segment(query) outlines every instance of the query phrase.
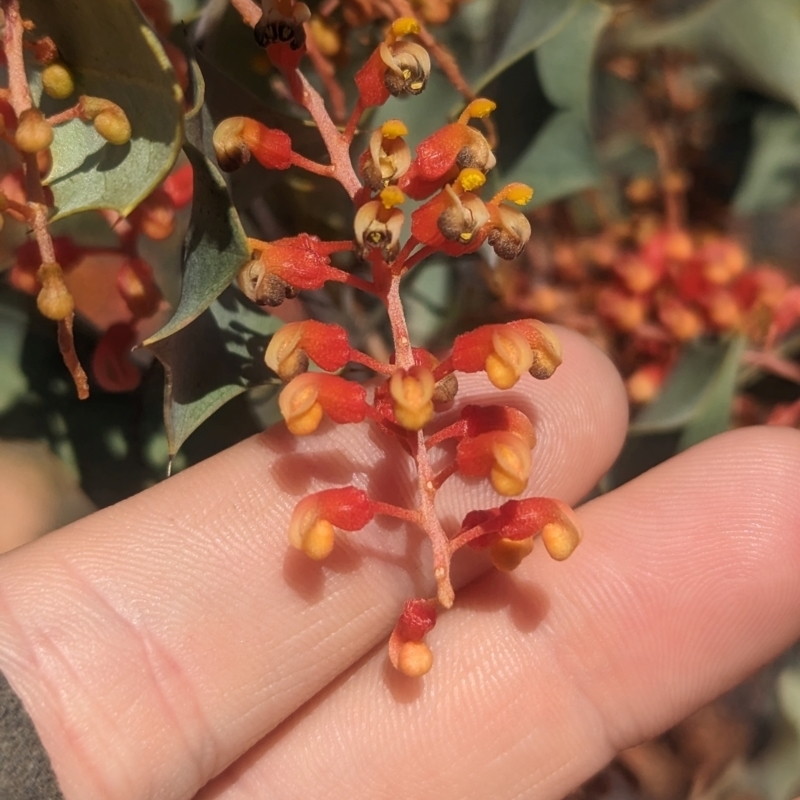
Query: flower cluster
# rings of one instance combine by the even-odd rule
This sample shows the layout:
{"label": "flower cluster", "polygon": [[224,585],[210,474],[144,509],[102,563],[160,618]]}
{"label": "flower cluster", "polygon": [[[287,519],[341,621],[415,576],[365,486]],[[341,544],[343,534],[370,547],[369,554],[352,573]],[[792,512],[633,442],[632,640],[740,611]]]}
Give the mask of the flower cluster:
{"label": "flower cluster", "polygon": [[743,334],[755,345],[771,347],[800,319],[800,304],[786,274],[768,264],[753,264],[747,251],[736,239],[721,233],[669,227],[656,217],[645,216],[624,224],[613,224],[595,236],[572,240],[564,238],[553,242],[548,273],[530,277],[521,272],[506,276],[497,284],[507,307],[574,327],[593,337],[614,359],[624,373],[631,403],[638,404],[650,402],[658,393],[684,344],[699,338]]}
{"label": "flower cluster", "polygon": [[[301,290],[316,289],[331,281],[347,284],[379,298],[386,306],[394,340],[395,354],[386,364],[352,347],[343,328],[309,319],[286,324],[269,340],[264,362],[286,383],[278,402],[289,430],[296,435],[312,435],[326,418],[337,424],[369,422],[400,442],[417,470],[417,498],[411,509],[377,501],[356,485],[330,488],[308,495],[296,505],[289,527],[289,543],[316,561],[329,556],[340,533],[360,531],[378,515],[389,515],[424,529],[432,545],[436,594],[407,602],[388,644],[391,663],[405,674],[419,677],[432,666],[432,654],[423,638],[434,626],[438,609],[453,606],[450,560],[462,546],[486,550],[497,569],[512,570],[530,551],[537,536],[553,559],[565,559],[581,541],[580,527],[573,513],[562,502],[547,498],[508,499],[501,506],[469,512],[458,530],[446,531],[433,506],[437,491],[453,475],[487,479],[501,498],[518,498],[527,489],[536,437],[534,426],[521,411],[501,405],[463,407],[455,423],[437,426],[437,413],[450,407],[458,391],[457,373],[484,372],[498,390],[510,389],[526,372],[538,379],[548,379],[561,362],[561,349],[553,332],[533,319],[483,326],[457,337],[450,354],[443,358],[410,344],[400,296],[400,280],[431,253],[458,255],[486,246],[506,260],[519,256],[532,233],[527,218],[516,208],[530,201],[532,189],[519,183],[506,186],[488,200],[480,192],[496,159],[482,131],[471,123],[488,115],[496,106],[483,98],[469,103],[459,118],[431,135],[412,152],[405,140],[408,131],[401,119],[388,120],[372,133],[354,171],[350,153],[356,123],[339,132],[332,124],[318,96],[295,68],[306,42],[302,29],[306,16],[303,4],[267,1],[255,26],[255,37],[284,74],[294,97],[310,111],[329,150],[331,165],[308,162],[293,151],[289,137],[254,120],[239,117],[221,122],[214,139],[218,160],[225,169],[237,168],[252,158],[275,170],[294,165],[338,179],[353,199],[355,211],[353,240],[326,242],[306,233],[272,242],[250,240],[251,259],[240,271],[238,286],[254,302],[272,307]],[[397,19],[354,79],[360,95],[351,120],[394,95],[415,95],[424,89],[432,66],[427,51],[415,38],[421,29],[414,18]],[[350,363],[365,365],[383,379],[373,393],[336,373]],[[350,251],[369,265],[372,280],[363,279],[330,263],[332,254]],[[434,469],[431,451],[448,442],[456,445],[451,463]],[[403,238],[408,198],[419,203],[410,215],[410,234]]]}

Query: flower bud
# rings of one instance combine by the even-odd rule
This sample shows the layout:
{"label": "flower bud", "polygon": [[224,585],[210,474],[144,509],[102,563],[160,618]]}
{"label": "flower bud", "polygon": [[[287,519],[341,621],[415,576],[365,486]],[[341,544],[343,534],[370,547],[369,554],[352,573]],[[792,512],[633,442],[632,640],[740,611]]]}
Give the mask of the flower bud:
{"label": "flower bud", "polygon": [[49,65],[43,69],[41,74],[42,86],[43,91],[49,96],[55,99],[65,99],[75,92],[75,86],[74,79],[71,72],[64,64],[56,62]]}
{"label": "flower bud", "polygon": [[535,497],[522,500],[509,500],[498,508],[470,512],[464,517],[460,534],[473,533],[468,542],[470,548],[479,549],[487,548],[501,539],[517,541],[541,535],[548,553],[557,560],[563,560],[573,551],[582,538],[581,527],[574,512],[563,502],[549,498]]}
{"label": "flower bud", "polygon": [[524,336],[510,328],[496,330],[492,337],[492,349],[485,360],[485,371],[492,384],[499,389],[503,390],[508,389],[515,385],[523,373],[530,370],[533,363],[533,353]]}
{"label": "flower bud", "polygon": [[396,625],[390,637],[388,650],[391,663],[397,670],[410,677],[420,677],[430,670],[433,659],[431,651],[423,641],[424,636],[436,625],[436,606],[434,601],[423,599],[414,599],[406,602]]}
{"label": "flower bud", "polygon": [[264,168],[281,170],[288,169],[292,163],[292,152],[291,139],[284,131],[270,128],[253,119],[245,117],[231,117],[222,121],[214,131],[213,144],[218,163],[221,169],[228,172],[233,171],[247,163],[252,155]]}
{"label": "flower bud", "polygon": [[703,321],[700,314],[686,304],[673,297],[663,297],[658,304],[658,318],[661,323],[677,341],[682,342],[690,341],[700,336],[703,330]]}
{"label": "flower bud", "polygon": [[527,486],[532,465],[531,448],[528,443],[514,433],[503,431],[492,431],[459,441],[456,453],[456,461],[461,475],[475,477],[488,477],[496,491],[503,496],[515,496],[522,493]]}
{"label": "flower bud", "polygon": [[612,288],[604,288],[597,295],[597,309],[599,314],[607,319],[619,332],[630,333],[639,327],[644,321],[647,307],[644,300],[638,296],[633,296]]}
{"label": "flower bud", "polygon": [[666,374],[666,365],[658,362],[654,362],[641,367],[631,374],[625,382],[626,391],[630,402],[636,404],[645,404],[651,402],[658,394],[664,382]]}
{"label": "flower bud", "polygon": [[392,408],[395,419],[399,425],[407,430],[414,431],[421,430],[432,418],[434,413],[433,394],[435,383],[432,373],[429,369],[419,366],[413,366],[408,371],[399,369],[394,372],[389,381],[389,390],[392,401]]}
{"label": "flower bud", "polygon": [[419,678],[429,672],[433,664],[433,656],[429,647],[423,642],[414,642],[411,641],[402,643],[398,655],[396,668],[405,675],[412,678]]}
{"label": "flower bud", "polygon": [[369,499],[364,491],[350,486],[321,491],[303,498],[294,509],[289,526],[289,541],[292,546],[304,552],[314,560],[321,560],[327,557],[332,550],[335,542],[335,532],[334,527],[349,531],[361,530],[374,517]]}
{"label": "flower bud", "polygon": [[567,518],[548,523],[542,528],[541,537],[548,554],[555,560],[562,561],[569,557],[581,541],[582,535],[580,527]]}
{"label": "flower bud", "polygon": [[502,538],[492,544],[489,549],[489,554],[493,565],[499,570],[504,572],[508,572],[512,571],[518,567],[524,558],[532,552],[534,543],[533,537],[529,537],[521,540],[513,540]]}
{"label": "flower bud", "polygon": [[360,385],[340,377],[321,373],[303,373],[291,380],[282,391],[279,397],[279,407],[289,430],[296,435],[307,435],[316,431],[325,413],[336,423],[360,422],[364,420],[368,408],[365,389]]}
{"label": "flower bud", "polygon": [[[456,179],[462,169],[475,169],[485,173],[496,165],[496,159],[485,137],[477,130],[467,124],[470,117],[464,113],[461,121],[444,126],[417,145],[415,157],[408,170],[400,180],[400,186],[412,199],[423,199],[431,195],[446,184]],[[490,101],[473,101],[477,103],[490,103]],[[484,110],[485,106],[480,106],[478,110]]]}
{"label": "flower bud", "polygon": [[78,105],[81,118],[92,122],[98,133],[111,144],[118,145],[126,144],[130,140],[132,133],[131,126],[126,114],[120,106],[107,99],[83,95],[79,99]]}
{"label": "flower bud", "polygon": [[74,299],[64,283],[62,270],[60,264],[53,262],[46,262],[41,265],[37,273],[37,278],[42,287],[37,296],[37,307],[42,315],[51,320],[58,321],[66,319],[74,310]]}
{"label": "flower bud", "polygon": [[15,143],[21,152],[28,154],[36,154],[50,147],[54,136],[52,127],[37,108],[28,108],[19,115],[17,128],[14,135]]}
{"label": "flower bud", "polygon": [[237,276],[237,284],[246,296],[258,305],[278,306],[284,299],[294,297],[300,289],[310,290],[322,288],[326,281],[339,279],[342,273],[331,266],[323,243],[315,237],[303,233],[296,237],[291,237],[271,242],[248,239],[252,252],[252,260],[244,265]]}
{"label": "flower bud", "polygon": [[288,382],[298,375],[307,371],[310,357],[320,368],[329,371],[339,370],[349,361],[351,350],[345,329],[335,324],[327,324],[311,320],[286,324],[273,335],[265,353],[265,364],[279,376],[284,382]]}

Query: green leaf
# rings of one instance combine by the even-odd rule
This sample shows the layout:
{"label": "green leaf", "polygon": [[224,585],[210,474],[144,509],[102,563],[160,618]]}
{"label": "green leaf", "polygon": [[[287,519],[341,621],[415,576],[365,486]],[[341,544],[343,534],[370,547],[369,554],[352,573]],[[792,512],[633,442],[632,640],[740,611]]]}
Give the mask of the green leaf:
{"label": "green leaf", "polygon": [[166,376],[164,412],[170,460],[194,430],[225,404],[250,388],[278,382],[276,376],[264,365],[263,356],[269,337],[283,323],[247,301],[231,284],[241,267],[251,257],[244,230],[233,206],[223,177],[213,162],[205,155],[213,129],[211,118],[203,103],[204,83],[197,65],[193,65],[195,106],[187,115],[185,152],[193,168],[193,201],[191,217],[184,246],[185,258],[180,300],[171,321],[144,343],[164,365]]}
{"label": "green leaf", "polygon": [[502,47],[490,66],[473,85],[474,91],[479,94],[482,88],[496,78],[510,66],[525,56],[533,52],[561,31],[577,11],[583,0],[525,0],[511,26]]}
{"label": "green leaf", "polygon": [[167,324],[145,342],[148,346],[175,333],[188,325],[208,308],[211,304],[230,284],[250,256],[245,233],[230,199],[224,180],[210,161],[196,147],[187,143],[184,149],[192,165],[194,190],[192,214],[185,244],[186,257],[180,301],[174,315]]}
{"label": "green leaf", "polygon": [[75,74],[76,95],[66,101],[54,101],[44,95],[40,101],[46,114],[69,107],[83,94],[109,99],[118,104],[128,116],[133,132],[131,142],[121,146],[109,145],[88,122],[73,120],[57,126],[52,147],[53,165],[47,181],[54,194],[55,219],[84,210],[107,208],[126,215],[166,176],[175,160],[181,144],[181,93],[164,50],[131,0],[72,0],[66,3],[47,0],[22,0],[22,14],[35,22],[37,35],[50,35],[56,43],[63,60]]}
{"label": "green leaf", "polygon": [[166,376],[164,411],[170,458],[174,456],[191,433],[221,407],[233,398],[251,388],[273,383],[278,390],[280,382],[264,363],[263,354],[270,336],[282,323],[250,303],[231,286],[189,325],[168,336],[147,344],[164,365]]}
{"label": "green leaf", "polygon": [[800,14],[800,4],[795,0],[713,0],[695,11],[663,23],[637,23],[635,17],[621,36],[621,44],[646,49],[661,46],[673,46],[697,52],[716,61],[733,77],[776,98],[792,103],[800,109]]}
{"label": "green leaf", "polygon": [[610,16],[609,9],[592,0],[580,0],[567,22],[559,32],[540,45],[534,57],[543,91],[556,110],[504,175],[504,179],[531,184],[536,190],[534,204],[540,205],[597,184],[601,175],[589,127],[593,62],[598,39]]}
{"label": "green leaf", "polygon": [[0,415],[4,414],[28,393],[28,381],[21,367],[22,356],[28,325],[28,320],[24,310],[17,306],[3,302],[0,306]]}
{"label": "green leaf", "polygon": [[446,258],[436,258],[425,262],[410,273],[403,285],[403,304],[410,336],[415,345],[429,347],[455,309],[449,301],[453,296],[453,266]]}
{"label": "green leaf", "polygon": [[601,177],[590,134],[577,112],[563,111],[551,117],[537,136],[504,176],[505,181],[518,181],[534,187],[535,193],[532,205],[541,206],[561,197],[572,194],[597,184]]}
{"label": "green leaf", "polygon": [[776,106],[770,106],[763,109],[756,115],[753,125],[753,145],[744,173],[732,205],[738,212],[748,214],[786,207],[800,198],[800,115],[792,109]]}
{"label": "green leaf", "polygon": [[731,425],[733,406],[738,382],[737,380],[747,339],[743,336],[738,336],[729,342],[723,359],[708,385],[695,409],[691,419],[685,427],[680,438],[678,448],[683,450],[729,429]]}
{"label": "green leaf", "polygon": [[737,376],[745,343],[743,336],[722,342],[695,341],[687,345],[659,397],[652,403],[643,409],[629,427],[629,434],[636,435],[673,432],[683,429],[681,445],[685,447],[728,428],[732,400],[735,392]]}

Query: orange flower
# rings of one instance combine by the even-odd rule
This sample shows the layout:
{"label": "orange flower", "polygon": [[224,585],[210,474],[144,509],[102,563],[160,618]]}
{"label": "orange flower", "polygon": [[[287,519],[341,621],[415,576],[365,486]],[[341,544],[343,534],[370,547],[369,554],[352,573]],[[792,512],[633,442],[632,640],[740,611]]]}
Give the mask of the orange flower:
{"label": "orange flower", "polygon": [[415,199],[424,199],[456,178],[462,169],[472,168],[485,172],[495,166],[496,159],[485,137],[476,129],[467,125],[470,119],[487,116],[496,106],[491,100],[479,99],[470,103],[456,122],[445,126],[427,138],[417,147],[415,158],[400,182],[401,187],[407,195]]}

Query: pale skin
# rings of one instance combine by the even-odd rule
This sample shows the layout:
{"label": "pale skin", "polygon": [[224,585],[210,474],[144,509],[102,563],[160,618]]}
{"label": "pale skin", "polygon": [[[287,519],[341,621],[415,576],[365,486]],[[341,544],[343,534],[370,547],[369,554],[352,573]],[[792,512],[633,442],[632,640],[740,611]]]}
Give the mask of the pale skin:
{"label": "pale skin", "polygon": [[[404,599],[432,591],[425,546],[394,522],[345,536],[327,563],[313,564],[286,546],[286,521],[295,502],[308,491],[356,481],[382,500],[401,502],[409,493],[402,459],[364,426],[329,426],[301,442],[277,430],[258,436],[118,506],[95,514],[0,558],[0,668],[22,698],[42,737],[67,800],[91,798],[371,798],[529,798],[558,800],[603,766],[618,751],[655,735],[740,681],[800,636],[800,433],[786,429],[746,429],[715,438],[579,510],[586,538],[568,562],[556,563],[540,547],[510,576],[487,571],[480,557],[456,572],[457,600],[428,637],[436,658],[431,672],[417,683],[388,668],[384,644]],[[577,502],[607,469],[622,445],[627,405],[615,370],[590,344],[563,331],[564,364],[549,382],[523,381],[504,398],[534,413],[539,436],[530,491]],[[472,508],[499,504],[488,487],[455,480],[443,489],[438,504],[447,525]],[[485,380],[462,380],[461,402],[496,399]]]}

